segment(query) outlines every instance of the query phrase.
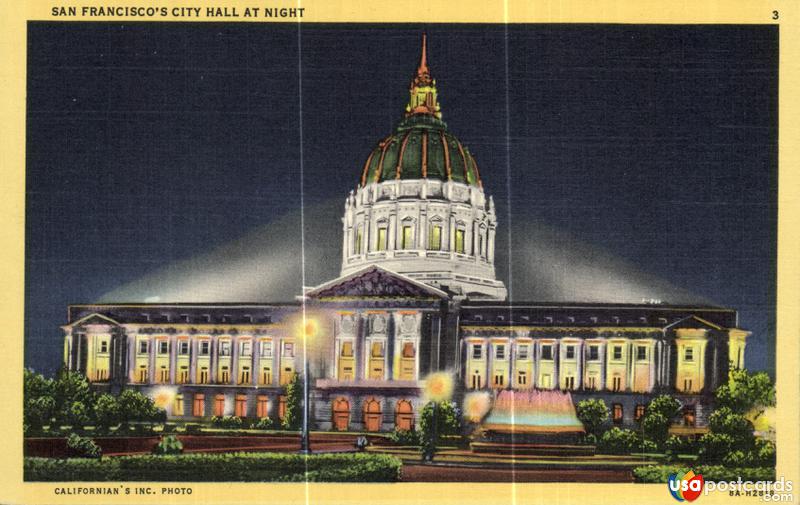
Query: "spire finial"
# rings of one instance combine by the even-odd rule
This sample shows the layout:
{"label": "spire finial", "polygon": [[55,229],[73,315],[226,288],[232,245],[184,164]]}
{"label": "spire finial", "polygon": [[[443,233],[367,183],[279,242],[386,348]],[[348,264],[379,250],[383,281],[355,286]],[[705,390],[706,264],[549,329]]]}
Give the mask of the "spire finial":
{"label": "spire finial", "polygon": [[417,114],[426,114],[441,118],[441,114],[439,105],[437,101],[437,93],[434,80],[430,77],[430,71],[427,64],[427,40],[426,33],[423,32],[422,37],[421,53],[418,67],[410,86],[410,101],[406,108],[406,116]]}
{"label": "spire finial", "polygon": [[422,44],[420,62],[417,71],[417,75],[425,74],[429,74],[429,71],[427,65],[426,35],[423,31],[422,38]]}

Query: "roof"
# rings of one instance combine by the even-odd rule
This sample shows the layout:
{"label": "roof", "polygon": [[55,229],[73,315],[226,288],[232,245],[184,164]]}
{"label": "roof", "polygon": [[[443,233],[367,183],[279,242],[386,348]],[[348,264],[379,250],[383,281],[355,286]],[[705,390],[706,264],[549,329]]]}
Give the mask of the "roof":
{"label": "roof", "polygon": [[358,298],[371,297],[396,298],[416,297],[429,298],[448,298],[448,294],[441,290],[413,279],[404,275],[391,271],[376,265],[370,265],[344,276],[329,281],[306,292],[304,296],[311,298],[360,297]]}

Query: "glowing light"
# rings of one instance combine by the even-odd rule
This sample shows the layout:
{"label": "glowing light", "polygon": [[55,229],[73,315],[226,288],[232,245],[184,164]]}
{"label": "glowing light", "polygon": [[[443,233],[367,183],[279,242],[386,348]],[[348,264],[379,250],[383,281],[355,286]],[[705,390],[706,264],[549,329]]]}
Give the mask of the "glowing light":
{"label": "glowing light", "polygon": [[775,411],[774,407],[769,407],[763,410],[757,409],[753,409],[744,416],[753,423],[754,430],[760,432],[768,432],[774,429],[774,425]]}
{"label": "glowing light", "polygon": [[316,335],[319,327],[318,322],[314,319],[306,317],[304,323],[301,323],[301,329],[300,333],[304,339],[309,340],[313,339]]}
{"label": "glowing light", "polygon": [[449,400],[451,398],[453,391],[453,382],[452,375],[447,372],[436,372],[427,376],[425,380],[425,387],[424,391],[426,399],[430,401],[440,402]]}
{"label": "glowing light", "polygon": [[479,423],[489,411],[491,407],[491,397],[488,392],[472,392],[465,395],[464,402],[464,416],[467,421],[475,423]]}
{"label": "glowing light", "polygon": [[172,387],[162,386],[153,391],[152,396],[154,402],[157,407],[170,411],[174,401],[176,393],[176,388]]}

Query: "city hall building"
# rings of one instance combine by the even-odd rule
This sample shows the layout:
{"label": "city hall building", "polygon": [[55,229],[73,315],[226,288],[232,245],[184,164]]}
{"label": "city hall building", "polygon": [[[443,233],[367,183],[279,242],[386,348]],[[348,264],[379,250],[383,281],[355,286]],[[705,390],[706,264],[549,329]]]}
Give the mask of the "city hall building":
{"label": "city hall building", "polygon": [[[602,398],[610,408],[613,423],[634,425],[653,394],[675,394],[684,408],[675,418],[689,430],[704,425],[715,388],[727,379],[729,367],[743,367],[747,332],[739,328],[736,311],[719,307],[652,304],[545,303],[508,303],[504,283],[495,277],[495,240],[498,224],[493,199],[484,192],[476,159],[442,122],[436,86],[428,70],[424,38],[421,59],[412,81],[404,119],[369,154],[344,207],[341,276],[300,294],[296,300],[284,304],[234,303],[206,304],[97,304],[69,306],[69,322],[63,326],[65,367],[80,371],[100,390],[135,388],[162,401],[171,419],[199,421],[214,416],[283,417],[285,409],[285,387],[309,359],[313,427],[324,430],[386,431],[412,428],[421,409],[426,375],[436,371],[449,371],[456,381],[454,400],[459,402],[469,391],[537,388],[570,391],[575,402],[585,398]],[[304,335],[303,319],[314,322],[315,335]]]}

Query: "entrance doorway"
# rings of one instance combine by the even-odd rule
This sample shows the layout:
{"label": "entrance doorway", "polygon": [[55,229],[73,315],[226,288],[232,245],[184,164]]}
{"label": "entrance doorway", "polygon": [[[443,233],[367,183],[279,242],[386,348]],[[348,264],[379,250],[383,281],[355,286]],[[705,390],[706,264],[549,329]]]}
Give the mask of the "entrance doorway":
{"label": "entrance doorway", "polygon": [[364,419],[364,426],[366,431],[379,431],[381,426],[382,415],[380,402],[373,398],[369,398],[364,403],[363,411]]}
{"label": "entrance doorway", "polygon": [[411,431],[413,428],[413,407],[410,401],[404,400],[398,400],[396,408],[396,415],[395,419],[396,429],[402,431]]}
{"label": "entrance doorway", "polygon": [[333,425],[335,430],[340,431],[346,431],[349,429],[350,411],[350,406],[348,400],[344,398],[338,398],[334,400],[332,409],[333,413]]}

